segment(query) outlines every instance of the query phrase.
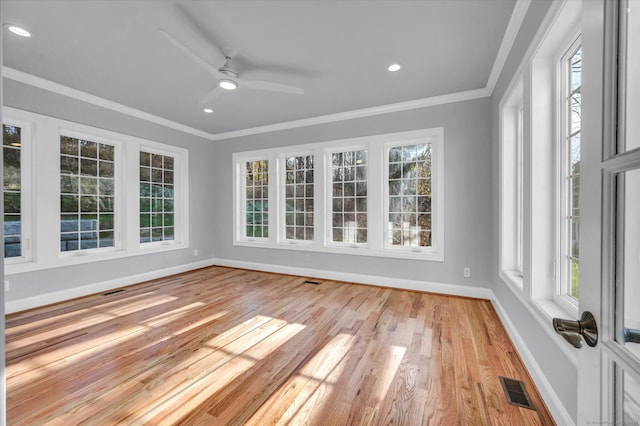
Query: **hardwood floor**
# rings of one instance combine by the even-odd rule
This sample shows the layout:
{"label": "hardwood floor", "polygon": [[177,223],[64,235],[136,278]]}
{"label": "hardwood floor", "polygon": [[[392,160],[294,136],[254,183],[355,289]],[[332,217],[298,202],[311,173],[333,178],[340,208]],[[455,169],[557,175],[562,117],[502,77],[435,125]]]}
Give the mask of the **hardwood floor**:
{"label": "hardwood floor", "polygon": [[[320,285],[304,284],[305,278],[220,267],[211,267],[125,288],[110,295],[95,295],[7,316],[7,361],[8,425],[217,424],[420,425],[519,425],[554,424],[497,317],[489,301],[318,280]],[[498,376],[523,380],[537,411],[507,404]]]}

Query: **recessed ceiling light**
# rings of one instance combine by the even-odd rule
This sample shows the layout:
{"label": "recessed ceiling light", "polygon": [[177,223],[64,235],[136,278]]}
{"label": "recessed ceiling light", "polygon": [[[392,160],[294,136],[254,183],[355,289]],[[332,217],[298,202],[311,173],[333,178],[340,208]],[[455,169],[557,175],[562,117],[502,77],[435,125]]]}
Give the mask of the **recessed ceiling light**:
{"label": "recessed ceiling light", "polygon": [[8,30],[17,35],[23,37],[31,37],[31,33],[25,29],[18,26],[12,25],[7,26]]}
{"label": "recessed ceiling light", "polygon": [[204,108],[203,112],[204,111],[206,113],[213,113],[213,109],[209,108]]}
{"label": "recessed ceiling light", "polygon": [[390,71],[393,72],[397,71],[402,67],[398,64],[393,64],[388,67],[389,72]]}
{"label": "recessed ceiling light", "polygon": [[227,90],[235,90],[238,86],[236,82],[230,79],[220,79],[219,82],[219,86],[224,89]]}

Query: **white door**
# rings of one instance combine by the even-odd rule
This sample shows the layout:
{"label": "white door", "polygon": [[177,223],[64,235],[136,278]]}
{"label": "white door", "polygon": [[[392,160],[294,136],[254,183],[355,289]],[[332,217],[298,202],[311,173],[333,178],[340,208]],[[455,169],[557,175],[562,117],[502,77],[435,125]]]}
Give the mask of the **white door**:
{"label": "white door", "polygon": [[599,340],[596,346],[579,348],[578,403],[578,425],[599,424],[640,425],[640,0],[588,0],[583,2],[582,152],[580,206],[581,221],[580,252],[581,259],[580,312],[591,311],[597,320]]}

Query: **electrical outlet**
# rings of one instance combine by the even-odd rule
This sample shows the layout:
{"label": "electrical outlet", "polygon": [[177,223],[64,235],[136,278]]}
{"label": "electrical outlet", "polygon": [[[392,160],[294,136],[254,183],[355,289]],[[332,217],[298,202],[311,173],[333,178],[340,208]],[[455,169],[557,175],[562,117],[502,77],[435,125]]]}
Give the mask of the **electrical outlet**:
{"label": "electrical outlet", "polygon": [[194,249],[194,257],[197,257],[199,252],[198,249]]}
{"label": "electrical outlet", "polygon": [[10,282],[9,280],[5,280],[4,282],[4,286],[5,292],[11,291],[10,290]]}
{"label": "electrical outlet", "polygon": [[469,267],[465,267],[463,270],[463,276],[466,278],[470,278],[471,276],[471,268]]}

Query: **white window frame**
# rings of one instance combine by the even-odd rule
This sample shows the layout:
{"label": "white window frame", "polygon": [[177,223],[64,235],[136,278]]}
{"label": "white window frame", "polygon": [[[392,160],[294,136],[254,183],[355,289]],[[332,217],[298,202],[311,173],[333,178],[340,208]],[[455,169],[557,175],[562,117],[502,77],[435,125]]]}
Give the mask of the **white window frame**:
{"label": "white window frame", "polygon": [[[295,151],[284,153],[279,156],[277,180],[279,189],[278,193],[280,196],[277,202],[278,219],[277,220],[278,226],[277,233],[279,243],[297,245],[314,245],[319,238],[318,229],[316,226],[317,219],[319,215],[316,191],[318,185],[317,181],[318,177],[316,170],[319,165],[318,161],[319,157],[314,150],[304,150],[300,151]],[[314,208],[313,212],[314,220],[314,238],[309,240],[292,239],[286,238],[286,159],[293,157],[306,157],[309,156],[314,156],[314,180],[313,184],[314,188]],[[270,206],[273,202],[269,200]]]}
{"label": "white window frame", "polygon": [[[499,127],[501,141],[499,198],[500,208],[500,252],[499,275],[502,281],[524,305],[541,326],[547,329],[552,317],[578,317],[578,307],[561,301],[557,296],[560,274],[558,209],[561,202],[561,195],[558,187],[559,165],[559,142],[563,136],[560,131],[563,112],[558,102],[561,92],[558,69],[558,62],[581,31],[582,1],[560,1],[552,5],[500,102]],[[516,259],[508,254],[517,240],[515,215],[517,203],[513,189],[505,178],[518,179],[514,169],[509,176],[509,168],[515,165],[515,152],[510,153],[514,159],[511,163],[505,162],[505,126],[503,110],[520,79],[522,83],[524,143],[523,174],[523,275],[519,276]],[[573,361],[577,363],[576,354],[559,338],[558,347]]]}
{"label": "white window frame", "polygon": [[21,175],[21,256],[4,259],[5,265],[12,265],[29,262],[33,260],[32,241],[33,224],[32,205],[32,199],[33,195],[32,186],[33,154],[32,123],[29,118],[19,111],[12,108],[4,107],[3,112],[3,124],[20,127],[21,131],[20,163]]}
{"label": "white window frame", "polygon": [[525,181],[524,158],[525,138],[529,139],[524,129],[525,110],[523,78],[515,79],[501,101],[499,107],[500,147],[500,186],[499,190],[500,232],[499,244],[500,273],[503,279],[521,290],[523,287],[525,231],[524,217],[525,209],[524,201]]}
{"label": "white window frame", "polygon": [[[250,247],[326,252],[330,253],[411,259],[444,262],[444,128],[435,128],[314,143],[310,144],[233,153],[234,230],[234,245]],[[384,190],[388,186],[384,176],[386,146],[414,142],[423,142],[429,138],[432,145],[432,197],[433,231],[432,246],[418,251],[391,249],[384,248]],[[335,244],[330,239],[331,181],[331,168],[330,153],[355,149],[367,149],[368,165],[368,198],[367,244]],[[284,159],[288,157],[314,154],[314,241],[285,240]],[[277,207],[277,218],[273,218],[274,208],[270,207],[269,238],[251,241],[243,238],[240,227],[243,223],[242,215],[242,179],[241,166],[252,158],[269,159],[269,205]]]}
{"label": "white window frame", "polygon": [[[441,183],[437,171],[440,167],[437,160],[440,150],[437,146],[438,140],[442,139],[441,135],[435,134],[422,137],[405,139],[400,141],[388,142],[384,144],[383,155],[384,160],[383,173],[383,198],[384,202],[383,207],[383,224],[384,228],[383,233],[383,246],[385,251],[400,253],[407,252],[416,253],[435,254],[438,250],[438,246],[442,244],[442,232],[437,225],[441,222],[442,216],[438,209],[442,207],[441,197],[435,197],[436,191],[442,195],[443,190],[438,190],[438,184]],[[425,138],[431,146],[432,161],[431,159],[432,175],[431,181],[432,199],[432,208],[431,212],[432,218],[432,229],[431,246],[425,247],[415,246],[393,245],[388,243],[387,235],[388,231],[389,203],[390,198],[389,191],[389,152],[391,148],[398,147],[402,147],[412,145],[425,144]],[[430,141],[434,137],[436,141]]]}
{"label": "white window frame", "polygon": [[558,128],[557,137],[557,173],[556,177],[558,185],[557,212],[557,222],[556,227],[558,231],[557,264],[557,271],[558,277],[554,294],[554,301],[565,309],[577,312],[579,303],[577,299],[570,296],[570,263],[569,259],[570,249],[570,230],[568,225],[570,190],[567,177],[569,157],[568,139],[570,133],[569,102],[568,98],[569,88],[569,74],[567,66],[568,61],[581,45],[581,35],[573,35],[572,41],[565,43],[565,49],[556,61],[557,70],[558,94],[556,102],[558,106],[557,117]]}
{"label": "white window frame", "polygon": [[[234,218],[240,218],[240,220],[235,220],[234,233],[234,241],[239,241],[255,243],[267,243],[272,233],[272,224],[275,220],[274,207],[277,212],[277,207],[272,204],[271,197],[273,181],[273,166],[275,163],[266,156],[234,156],[234,192],[236,201],[233,205],[233,212]],[[268,229],[269,237],[248,237],[245,232],[247,224],[246,219],[246,162],[267,161],[268,173],[269,208],[268,212],[269,224]]]}
{"label": "white window frame", "polygon": [[[30,144],[26,145],[24,172],[25,199],[30,205],[25,206],[25,218],[31,222],[22,230],[30,244],[30,258],[17,261],[5,262],[5,273],[9,275],[20,273],[109,260],[185,248],[189,246],[188,195],[188,150],[169,145],[30,112],[4,107],[3,114],[5,121],[19,122],[30,126]],[[116,145],[114,171],[116,195],[114,219],[117,223],[114,237],[118,242],[118,246],[66,252],[60,252],[60,134],[68,136]],[[176,187],[180,185],[180,198],[176,200],[176,240],[163,244],[143,246],[139,243],[139,148],[175,156],[176,168],[181,168],[176,175]]]}
{"label": "white window frame", "polygon": [[[58,225],[57,229],[59,257],[62,258],[78,256],[85,256],[98,253],[106,253],[122,250],[121,242],[122,214],[122,206],[123,202],[122,191],[123,177],[122,164],[123,160],[122,143],[119,141],[88,133],[81,132],[65,128],[61,128],[58,137],[58,155],[57,159],[58,171],[57,179],[58,185],[57,197],[59,201],[61,196],[60,189],[60,140],[62,136],[93,142],[100,144],[107,144],[114,147],[114,210],[113,214],[114,218],[114,245],[110,247],[72,250],[73,251],[64,251],[60,250],[60,218],[62,214],[60,210],[60,202],[57,209]],[[79,216],[83,213],[78,212]]]}
{"label": "white window frame", "polygon": [[516,264],[515,262],[516,271],[520,276],[524,276],[524,196],[524,106],[522,101],[517,107],[516,140],[516,221],[515,225],[516,229],[516,241],[515,245],[516,257]]}
{"label": "white window frame", "polygon": [[[370,225],[369,214],[371,210],[369,202],[370,178],[369,180],[370,160],[368,145],[362,144],[349,146],[332,147],[325,149],[326,179],[326,197],[325,204],[327,207],[325,210],[325,221],[327,229],[326,236],[327,246],[339,248],[369,248],[369,231]],[[333,241],[333,169],[332,158],[333,154],[338,153],[350,152],[351,151],[365,151],[367,154],[367,178],[366,182],[367,188],[367,243]]]}
{"label": "white window frame", "polygon": [[[137,213],[136,217],[138,222],[137,245],[144,249],[175,246],[184,246],[187,239],[187,234],[185,233],[188,216],[188,183],[187,165],[188,152],[183,149],[149,141],[142,141],[138,146],[136,158],[137,158],[138,182],[136,191],[138,200],[136,204],[137,208]],[[140,186],[139,173],[140,166],[139,159],[139,154],[141,151],[164,156],[170,156],[174,158],[174,212],[174,240],[153,241],[142,243],[140,241],[140,232],[139,219],[140,213],[139,198],[139,184]],[[132,241],[130,245],[135,246]]]}

